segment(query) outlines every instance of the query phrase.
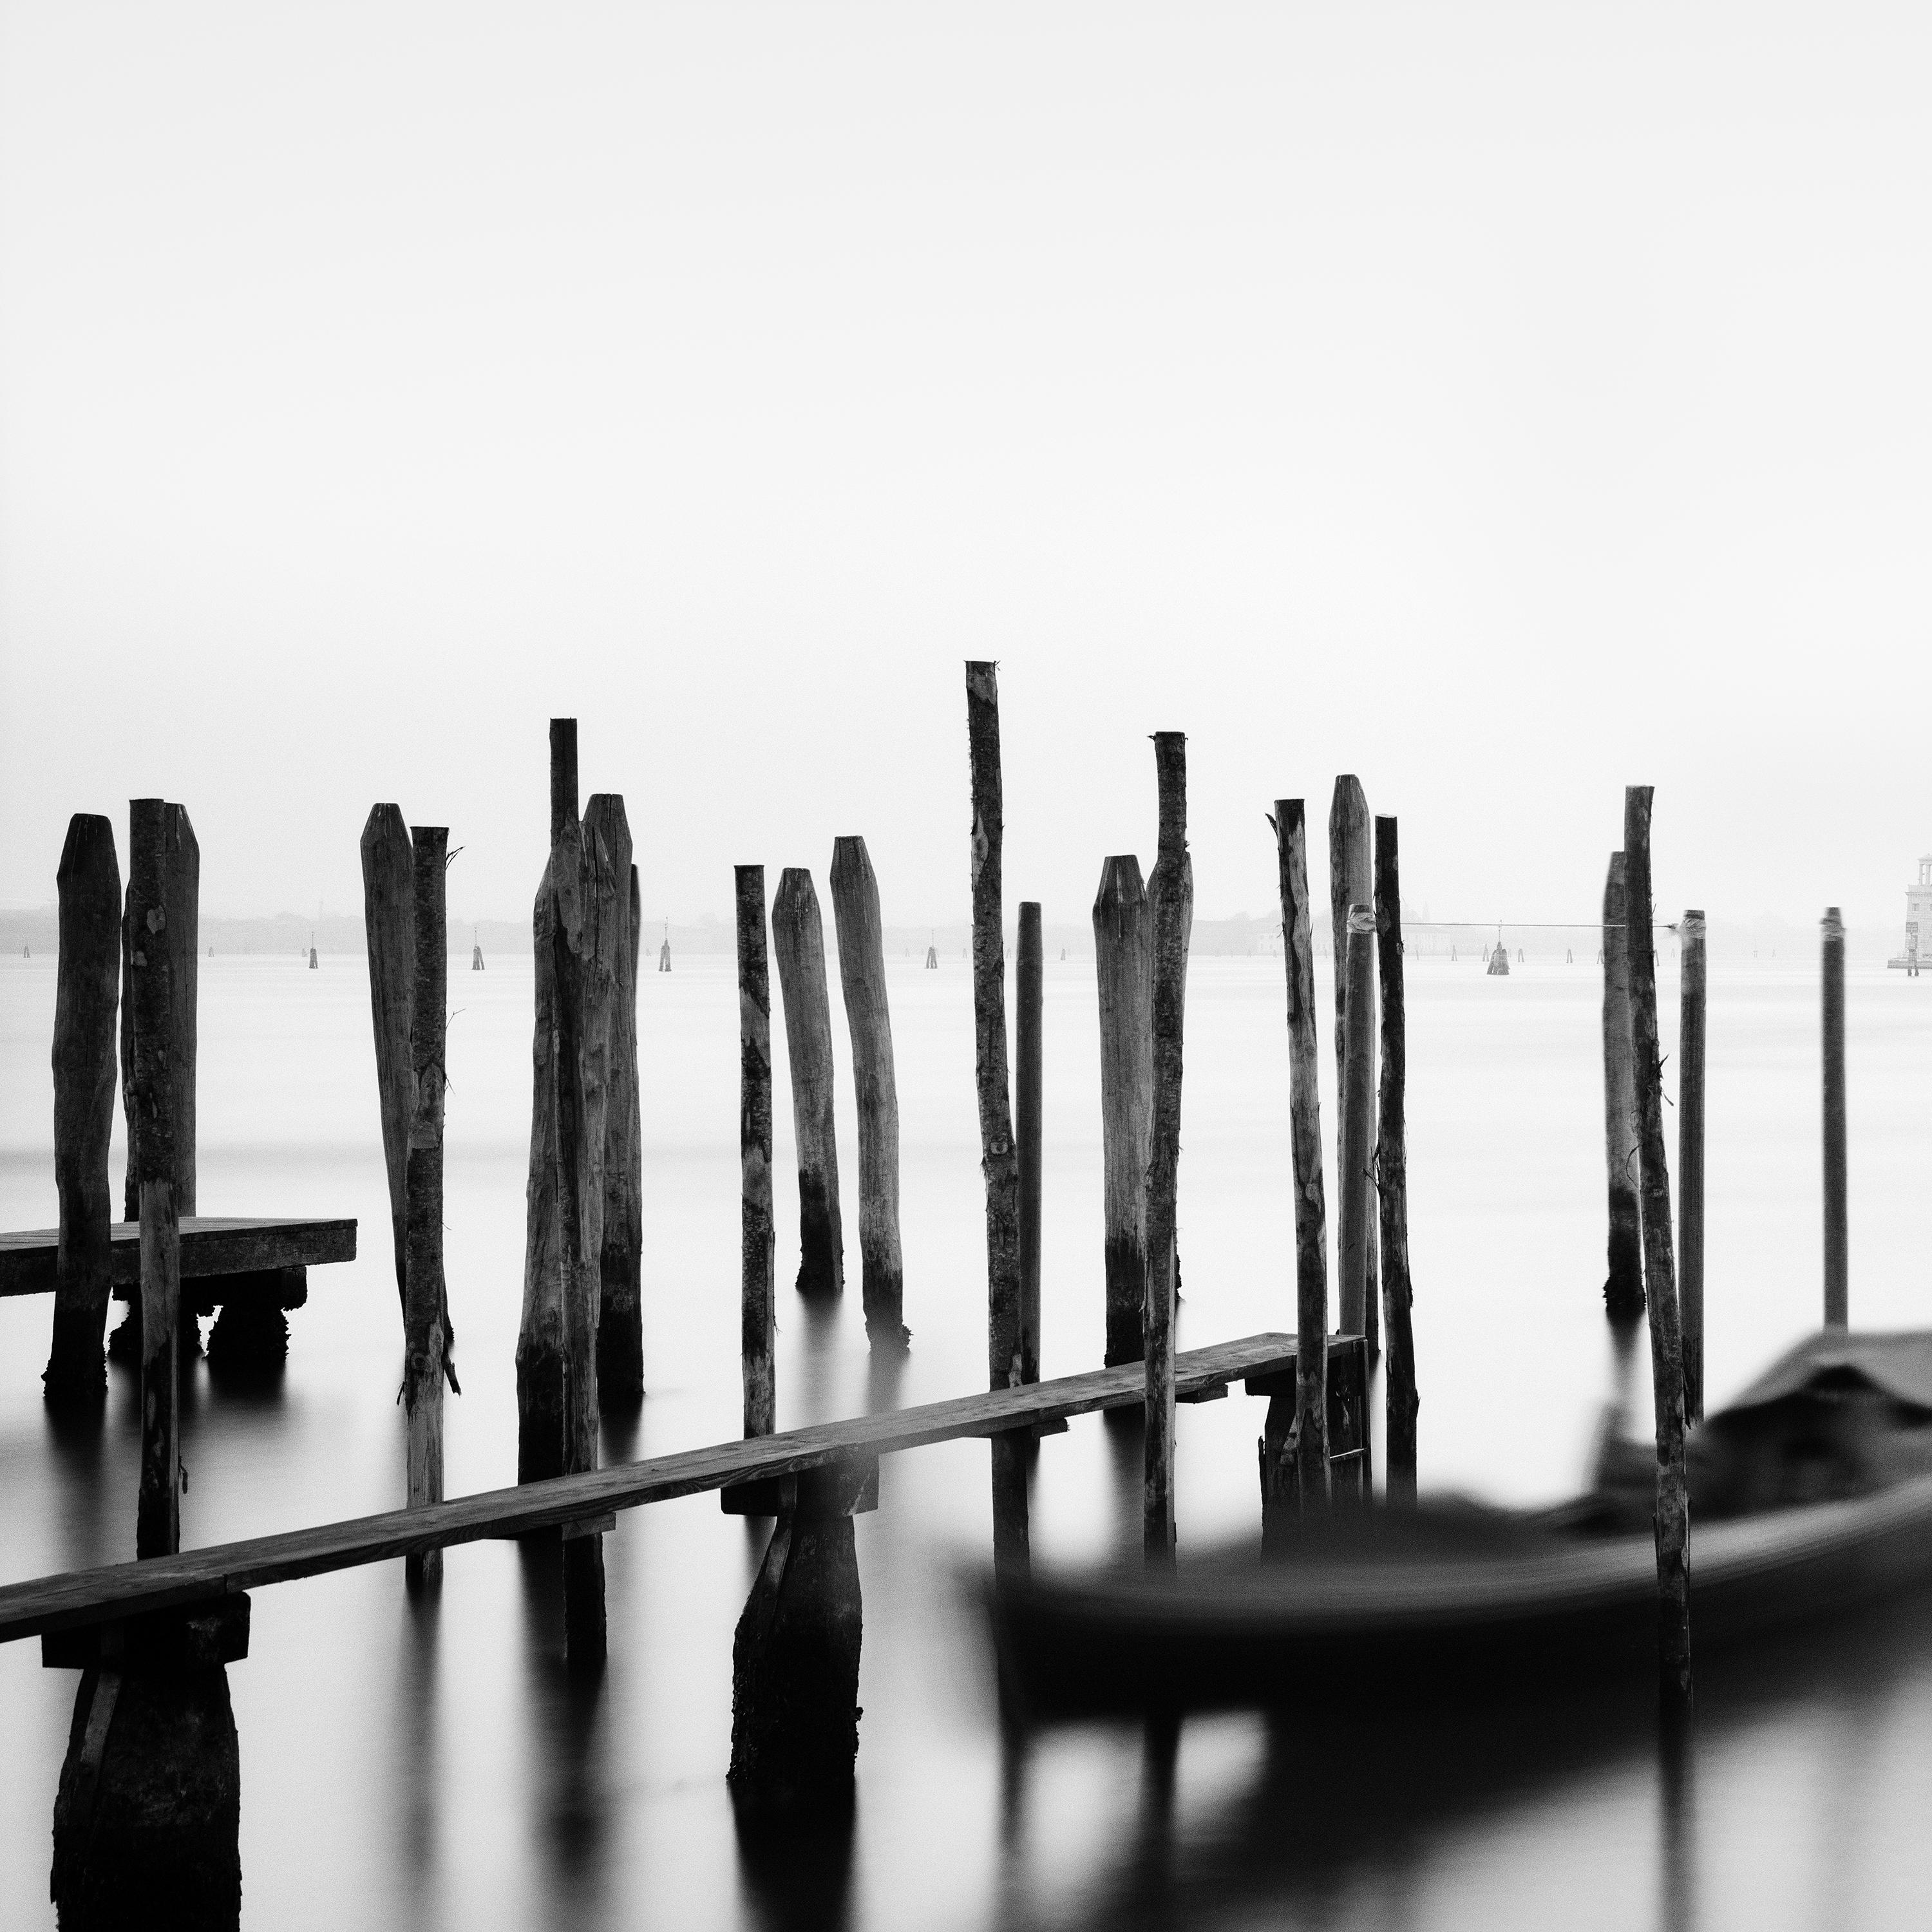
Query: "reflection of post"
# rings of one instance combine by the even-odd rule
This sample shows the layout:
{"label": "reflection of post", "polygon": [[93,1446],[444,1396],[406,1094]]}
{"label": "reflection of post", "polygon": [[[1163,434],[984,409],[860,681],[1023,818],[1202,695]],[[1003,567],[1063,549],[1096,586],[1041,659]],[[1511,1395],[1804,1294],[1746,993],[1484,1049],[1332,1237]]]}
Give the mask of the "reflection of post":
{"label": "reflection of post", "polygon": [[1844,993],[1844,932],[1838,908],[1827,909],[1822,926],[1821,950],[1824,1155],[1824,1318],[1826,1327],[1844,1328],[1849,1324],[1848,1232]]}

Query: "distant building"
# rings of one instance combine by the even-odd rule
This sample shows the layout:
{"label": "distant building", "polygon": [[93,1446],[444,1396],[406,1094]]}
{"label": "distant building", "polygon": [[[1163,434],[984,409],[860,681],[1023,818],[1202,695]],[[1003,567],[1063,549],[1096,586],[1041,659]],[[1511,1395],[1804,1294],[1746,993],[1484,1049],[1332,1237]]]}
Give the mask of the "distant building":
{"label": "distant building", "polygon": [[1932,854],[1919,859],[1917,882],[1908,886],[1904,948],[1901,954],[1888,963],[1916,975],[1919,971],[1922,955],[1932,958]]}

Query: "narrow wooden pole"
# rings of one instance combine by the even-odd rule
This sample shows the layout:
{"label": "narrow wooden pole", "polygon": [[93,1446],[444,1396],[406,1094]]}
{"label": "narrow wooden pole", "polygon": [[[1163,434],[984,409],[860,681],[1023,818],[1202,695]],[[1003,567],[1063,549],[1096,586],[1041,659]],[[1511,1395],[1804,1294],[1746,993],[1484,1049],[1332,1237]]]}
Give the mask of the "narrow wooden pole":
{"label": "narrow wooden pole", "polygon": [[1417,1419],[1419,1409],[1413,1339],[1406,1201],[1406,1005],[1397,820],[1391,816],[1376,819],[1376,916],[1381,1007],[1381,1072],[1376,1157],[1384,1294],[1386,1304],[1385,1417],[1386,1493],[1396,1506],[1414,1505],[1417,1489]]}
{"label": "narrow wooden pole", "polygon": [[1624,842],[1627,876],[1627,928],[1642,1196],[1642,1217],[1652,1364],[1658,1461],[1654,1523],[1658,1570],[1660,1685],[1667,1712],[1688,1711],[1691,1695],[1688,1578],[1688,1514],[1682,1344],[1672,1240],[1670,1180],[1665,1157],[1651,888],[1650,833],[1653,788],[1626,788]]}
{"label": "narrow wooden pole", "polygon": [[[413,1090],[406,1184],[405,1363],[402,1394],[407,1419],[407,1502],[412,1508],[440,1502],[443,1497],[442,1398],[444,1375],[446,1287],[443,1262],[443,1129],[446,1071],[447,946],[446,884],[448,835],[445,826],[412,827],[413,968],[410,1009],[410,1043]],[[433,1550],[406,1558],[406,1582],[416,1588],[440,1579],[442,1552]]]}
{"label": "narrow wooden pole", "polygon": [[1022,1381],[1031,1383],[1040,1379],[1042,1208],[1042,1205],[1043,964],[1041,905],[1024,901],[1020,906],[1016,970],[1016,1104],[1019,1179],[1020,1345]]}
{"label": "narrow wooden pole", "polygon": [[393,803],[373,806],[362,835],[360,850],[364,891],[365,940],[370,982],[380,1112],[392,1212],[393,1250],[400,1304],[406,1316],[406,1173],[413,1104],[411,1018],[414,970],[414,865],[408,830],[399,807]]}
{"label": "narrow wooden pole", "polygon": [[807,1297],[837,1297],[844,1288],[842,1229],[836,1144],[832,1033],[821,916],[809,871],[787,868],[781,874],[771,913],[772,950],[778,967],[784,1012],[798,1165],[800,1259],[796,1290]]}
{"label": "narrow wooden pole", "polygon": [[1704,1209],[1706,963],[1706,921],[1702,910],[1688,910],[1679,927],[1681,980],[1678,1112],[1678,1139],[1679,1289],[1682,1335],[1686,1423],[1696,1424],[1704,1413]]}
{"label": "narrow wooden pole", "polygon": [[599,1402],[634,1403],[644,1389],[641,1315],[641,1132],[636,1020],[638,953],[636,869],[632,862],[632,843],[622,795],[598,793],[590,800],[583,822],[600,838],[613,876],[615,976],[609,1030],[609,1082],[603,1169],[604,1201],[601,1263],[601,1299],[596,1332]]}
{"label": "narrow wooden pole", "polygon": [[1175,1544],[1174,1326],[1178,1285],[1177,1220],[1185,994],[1192,896],[1191,862],[1186,842],[1186,739],[1180,732],[1154,734],[1160,806],[1160,839],[1151,898],[1153,910],[1152,1018],[1154,1101],[1147,1210],[1148,1286],[1145,1322],[1145,1399],[1143,1543],[1146,1562],[1156,1569],[1172,1566]]}
{"label": "narrow wooden pole", "polygon": [[[1336,1045],[1338,1097],[1346,1089],[1345,1059],[1348,1046],[1344,1022],[1346,1000],[1347,924],[1350,908],[1372,904],[1373,884],[1371,820],[1362,786],[1354,775],[1342,775],[1335,782],[1330,817],[1330,904],[1335,966]],[[1372,1358],[1379,1348],[1377,1233],[1370,1216],[1364,1248],[1365,1287],[1360,1328]],[[1373,1092],[1374,986],[1371,975],[1366,1022],[1370,1042],[1369,1091]],[[1346,1190],[1340,1161],[1348,1117],[1344,1105],[1337,1127],[1338,1186]],[[1374,1154],[1372,1124],[1366,1157],[1372,1164]],[[1341,1325],[1351,1328],[1345,1314]]]}
{"label": "narrow wooden pole", "polygon": [[553,845],[567,828],[579,821],[579,789],[577,719],[555,717],[549,723],[550,838]]}
{"label": "narrow wooden pole", "polygon": [[1618,851],[1610,856],[1603,900],[1602,947],[1604,970],[1602,1021],[1604,1074],[1606,1156],[1608,1188],[1608,1270],[1604,1289],[1606,1314],[1613,1323],[1634,1323],[1643,1310],[1644,1295],[1636,1106],[1630,1004],[1630,962],[1625,855]]}
{"label": "narrow wooden pole", "polygon": [[556,1188],[557,998],[556,964],[558,921],[554,847],[534,902],[532,921],[534,974],[532,1128],[526,1191],[526,1235],[522,1308],[515,1358],[518,1413],[518,1480],[521,1483],[547,1479],[562,1474],[564,1418],[563,1281]]}
{"label": "narrow wooden pole", "polygon": [[899,1221],[899,1122],[878,888],[864,840],[856,836],[836,838],[830,880],[838,947],[842,987],[851,1042],[858,1128],[860,1184],[860,1220],[862,1300],[868,1336],[873,1348],[905,1348],[910,1336],[902,1320],[904,1280]]}
{"label": "narrow wooden pole", "polygon": [[1318,1052],[1304,801],[1277,800],[1274,813],[1290,1050],[1290,1112],[1295,1230],[1298,1357],[1292,1436],[1274,1412],[1285,1396],[1271,1396],[1269,1438],[1282,1442],[1285,1454],[1264,1466],[1264,1544],[1278,1541],[1295,1508],[1325,1504],[1330,1494],[1328,1425],[1328,1289],[1324,1186],[1318,1094]]}
{"label": "narrow wooden pole", "polygon": [[1369,1244],[1374,1153],[1374,910],[1371,904],[1355,904],[1346,910],[1343,928],[1346,949],[1342,962],[1346,997],[1343,1018],[1344,1052],[1340,1095],[1342,1121],[1338,1246],[1340,1327],[1342,1332],[1366,1334],[1371,1301]]}
{"label": "narrow wooden pole", "polygon": [[120,967],[122,889],[112,824],[104,815],[76,814],[70,820],[57,874],[59,932],[53,1046],[55,1176],[59,1205],[58,1274],[50,1357],[43,1377],[46,1401],[57,1409],[98,1406],[105,1394],[104,1332],[111,1284],[112,1201],[108,1155],[116,1099],[116,1033]]}
{"label": "narrow wooden pole", "polygon": [[764,868],[755,865],[737,866],[734,870],[740,1043],[741,1262],[741,1346],[744,1435],[748,1438],[772,1433],[776,1427],[775,1338],[775,1240],[772,1200],[772,1109],[770,1007]]}
{"label": "narrow wooden pole", "polygon": [[1128,854],[1106,859],[1092,913],[1096,947],[1100,1040],[1104,1184],[1105,1362],[1108,1366],[1141,1359],[1147,1275],[1145,1175],[1150,1150],[1152,1110],[1151,947],[1146,897],[1137,857]]}
{"label": "narrow wooden pole", "polygon": [[[167,900],[163,910],[170,972],[171,1016],[173,1031],[170,1082],[176,1212],[178,1216],[196,1213],[196,1071],[198,1048],[198,843],[184,807],[170,803],[164,806],[161,834],[165,850],[164,878]],[[131,1006],[124,996],[121,1038],[123,1096],[128,1130],[124,1219],[140,1219],[135,1110],[132,1087],[134,1016]],[[124,934],[123,975],[128,970],[130,934]],[[130,904],[132,892],[130,853]]]}
{"label": "narrow wooden pole", "polygon": [[1846,1328],[1849,1322],[1847,1136],[1844,1004],[1844,933],[1839,908],[1828,908],[1821,926],[1824,1171],[1824,1322],[1828,1328]]}
{"label": "narrow wooden pole", "polygon": [[[965,672],[973,819],[971,841],[972,961],[976,1041],[976,1081],[986,1204],[989,1386],[994,1390],[1018,1385],[1022,1373],[1018,1160],[1011,1113],[1006,1015],[1003,916],[1003,792],[996,665],[989,662],[968,661]],[[992,1442],[995,1571],[1013,1572],[1027,1566],[1029,1550],[1024,1445],[1009,1434]]]}
{"label": "narrow wooden pole", "polygon": [[178,1054],[171,957],[166,931],[172,852],[166,805],[159,799],[131,800],[129,892],[127,908],[132,1024],[134,1123],[140,1199],[142,1429],[136,1552],[141,1558],[172,1555],[180,1548],[178,1338],[180,1282],[178,1219],[174,1178],[178,1113],[173,1090]]}

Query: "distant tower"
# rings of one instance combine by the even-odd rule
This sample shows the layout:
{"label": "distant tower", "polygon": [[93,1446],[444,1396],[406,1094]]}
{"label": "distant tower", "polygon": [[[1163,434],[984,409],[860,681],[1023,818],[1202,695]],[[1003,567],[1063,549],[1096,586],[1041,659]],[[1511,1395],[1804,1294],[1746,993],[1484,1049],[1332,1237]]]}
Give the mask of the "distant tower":
{"label": "distant tower", "polygon": [[[1927,854],[1918,860],[1917,882],[1908,887],[1905,949],[1902,957],[1892,963],[1903,966],[1910,976],[1916,976],[1919,971],[1922,936],[1932,940],[1932,854]],[[1932,945],[1925,949],[1932,952]]]}

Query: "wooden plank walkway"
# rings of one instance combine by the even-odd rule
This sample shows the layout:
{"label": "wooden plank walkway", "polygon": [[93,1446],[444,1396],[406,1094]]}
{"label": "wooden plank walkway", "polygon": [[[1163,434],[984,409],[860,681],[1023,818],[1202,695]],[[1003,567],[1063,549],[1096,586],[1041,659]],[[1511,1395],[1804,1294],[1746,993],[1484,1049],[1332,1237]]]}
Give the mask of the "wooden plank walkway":
{"label": "wooden plank walkway", "polygon": [[[1065,1378],[683,1451],[639,1462],[480,1493],[435,1504],[0,1586],[0,1642],[212,1600],[255,1587],[392,1559],[466,1541],[518,1536],[661,1501],[956,1439],[1053,1424],[1079,1414],[1139,1406],[1144,1396],[1144,1366],[1134,1363]],[[1293,1374],[1297,1347],[1292,1335],[1268,1333],[1180,1354],[1174,1360],[1178,1397],[1192,1401],[1225,1391],[1230,1382]],[[1329,1358],[1360,1352],[1362,1338],[1331,1336]]]}
{"label": "wooden plank walkway", "polygon": [[[357,1221],[352,1218],[327,1220],[184,1216],[181,1220],[181,1276],[185,1280],[351,1261],[356,1258]],[[58,1228],[0,1232],[0,1297],[53,1292],[57,1283]],[[112,1227],[112,1283],[117,1288],[139,1284],[139,1222],[118,1222]]]}

